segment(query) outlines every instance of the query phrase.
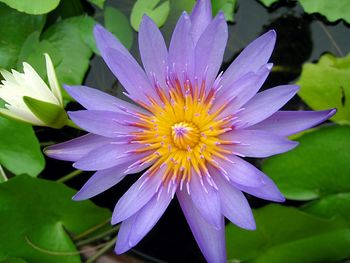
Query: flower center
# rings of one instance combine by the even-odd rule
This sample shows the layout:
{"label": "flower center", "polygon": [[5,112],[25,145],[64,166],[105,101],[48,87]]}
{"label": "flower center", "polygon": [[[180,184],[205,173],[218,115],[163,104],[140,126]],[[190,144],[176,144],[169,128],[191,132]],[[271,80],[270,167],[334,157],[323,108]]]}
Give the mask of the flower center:
{"label": "flower center", "polygon": [[172,130],[171,135],[172,133],[172,138],[174,145],[180,149],[184,150],[194,146],[198,143],[200,137],[200,133],[198,128],[197,127],[197,126],[192,123],[186,122],[181,122],[174,124],[171,128]]}

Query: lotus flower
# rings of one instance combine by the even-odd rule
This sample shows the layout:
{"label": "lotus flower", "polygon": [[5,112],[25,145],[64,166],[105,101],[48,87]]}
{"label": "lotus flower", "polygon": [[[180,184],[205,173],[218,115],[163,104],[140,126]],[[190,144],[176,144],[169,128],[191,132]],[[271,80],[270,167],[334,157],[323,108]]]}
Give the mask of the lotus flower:
{"label": "lotus flower", "polygon": [[0,98],[5,101],[5,109],[1,108],[0,110],[0,114],[10,118],[29,123],[33,125],[43,126],[47,126],[55,128],[60,128],[66,124],[67,119],[67,115],[64,109],[62,96],[60,88],[52,62],[48,54],[44,54],[46,61],[47,74],[49,86],[45,83],[31,65],[25,62],[23,64],[23,73],[20,73],[12,69],[12,73],[5,70],[0,70],[0,72],[4,79],[0,87]]}
{"label": "lotus flower", "polygon": [[161,34],[154,22],[144,15],[139,32],[139,45],[144,71],[117,39],[101,26],[97,25],[94,30],[96,42],[104,60],[126,90],[126,95],[138,105],[131,104],[92,88],[81,86],[65,87],[69,94],[87,109],[68,113],[72,120],[89,133],[79,138],[50,147],[45,152],[53,158],[72,161],[75,168],[87,171],[97,171],[74,197],[75,201],[90,198],[119,183],[127,175],[146,170],[117,203],[112,218],[112,224],[121,223],[115,251],[120,254],[135,246],[152,228],[160,218],[175,195],[178,200],[199,247],[208,262],[218,263],[226,262],[224,217],[242,228],[255,229],[255,222],[249,205],[242,191],[267,200],[281,202],[285,199],[270,178],[240,157],[266,157],[288,151],[297,146],[297,142],[288,140],[286,136],[299,132],[322,122],[334,114],[335,110],[315,111],[280,111],[278,110],[296,94],[298,87],[294,85],[283,85],[257,93],[273,66],[268,62],[275,43],[276,35],[274,31],[269,31],[250,44],[236,59],[224,73],[219,73],[228,36],[227,24],[221,12],[212,20],[210,0],[198,0],[191,15],[184,12],[175,27],[168,51]]}

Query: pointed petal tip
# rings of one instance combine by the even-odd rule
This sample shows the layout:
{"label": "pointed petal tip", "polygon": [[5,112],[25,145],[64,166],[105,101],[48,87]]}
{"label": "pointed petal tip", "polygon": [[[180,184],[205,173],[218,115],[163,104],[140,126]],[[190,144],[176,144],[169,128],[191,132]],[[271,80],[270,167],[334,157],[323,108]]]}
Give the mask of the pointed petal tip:
{"label": "pointed petal tip", "polygon": [[117,239],[116,245],[114,251],[117,255],[120,255],[126,252],[131,249],[131,246],[128,244],[123,244],[120,242],[117,241],[120,239]]}
{"label": "pointed petal tip", "polygon": [[327,115],[327,119],[332,117],[333,116],[337,113],[337,109],[335,108],[333,108],[329,110]]}

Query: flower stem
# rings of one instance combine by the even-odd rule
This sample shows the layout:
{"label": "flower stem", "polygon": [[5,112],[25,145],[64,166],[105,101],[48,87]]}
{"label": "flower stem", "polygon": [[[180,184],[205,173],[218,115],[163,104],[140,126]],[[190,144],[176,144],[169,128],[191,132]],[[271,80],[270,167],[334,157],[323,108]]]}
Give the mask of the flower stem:
{"label": "flower stem", "polygon": [[72,120],[68,119],[66,123],[66,126],[70,127],[75,129],[82,130],[80,127],[75,124]]}
{"label": "flower stem", "polygon": [[62,183],[67,181],[77,176],[82,173],[84,172],[81,170],[75,170],[58,179],[57,182],[62,182]]}
{"label": "flower stem", "polygon": [[117,237],[114,238],[108,242],[107,242],[105,246],[103,247],[87,260],[86,263],[92,263],[110,249],[115,243],[117,239]]}
{"label": "flower stem", "polygon": [[74,237],[73,236],[73,240],[78,240],[83,238],[99,229],[104,226],[108,223],[110,222],[110,218],[109,218],[104,221],[90,228],[78,235]]}
{"label": "flower stem", "polygon": [[110,235],[115,233],[119,231],[120,226],[119,225],[115,227],[106,231],[105,231],[98,235],[94,236],[91,237],[80,241],[75,244],[78,246],[82,246],[87,244],[92,243],[99,240],[104,238]]}

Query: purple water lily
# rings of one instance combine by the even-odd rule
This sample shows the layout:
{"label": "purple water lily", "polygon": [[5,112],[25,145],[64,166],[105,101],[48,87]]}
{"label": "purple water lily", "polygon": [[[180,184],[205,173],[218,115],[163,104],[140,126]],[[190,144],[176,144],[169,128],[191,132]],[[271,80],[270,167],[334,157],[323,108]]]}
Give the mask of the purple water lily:
{"label": "purple water lily", "polygon": [[116,245],[116,253],[122,253],[134,246],[152,229],[176,194],[182,209],[197,242],[207,261],[215,263],[226,262],[224,217],[242,228],[256,229],[251,210],[243,192],[268,200],[281,202],[285,199],[270,178],[240,157],[267,157],[293,149],[298,143],[288,140],[286,136],[299,132],[322,122],[334,114],[336,110],[314,111],[280,111],[278,110],[296,94],[298,87],[293,85],[283,85],[257,93],[271,70],[272,64],[268,62],[275,43],[276,35],[274,31],[269,31],[250,44],[236,59],[225,72],[218,74],[222,61],[228,34],[227,24],[222,12],[212,19],[210,0],[198,0],[191,15],[184,12],[176,25],[168,51],[159,29],[149,17],[144,16],[139,31],[139,45],[144,71],[117,39],[100,25],[96,26],[94,32],[98,48],[106,63],[124,87],[127,95],[140,106],[126,102],[97,90],[83,86],[65,87],[68,93],[87,109],[68,113],[70,118],[79,126],[90,133],[81,137],[48,148],[45,153],[56,159],[72,161],[75,168],[87,171],[97,171],[74,197],[75,200],[83,200],[94,196],[117,184],[127,175],[146,170],[117,203],[112,218],[113,225],[122,222]]}

